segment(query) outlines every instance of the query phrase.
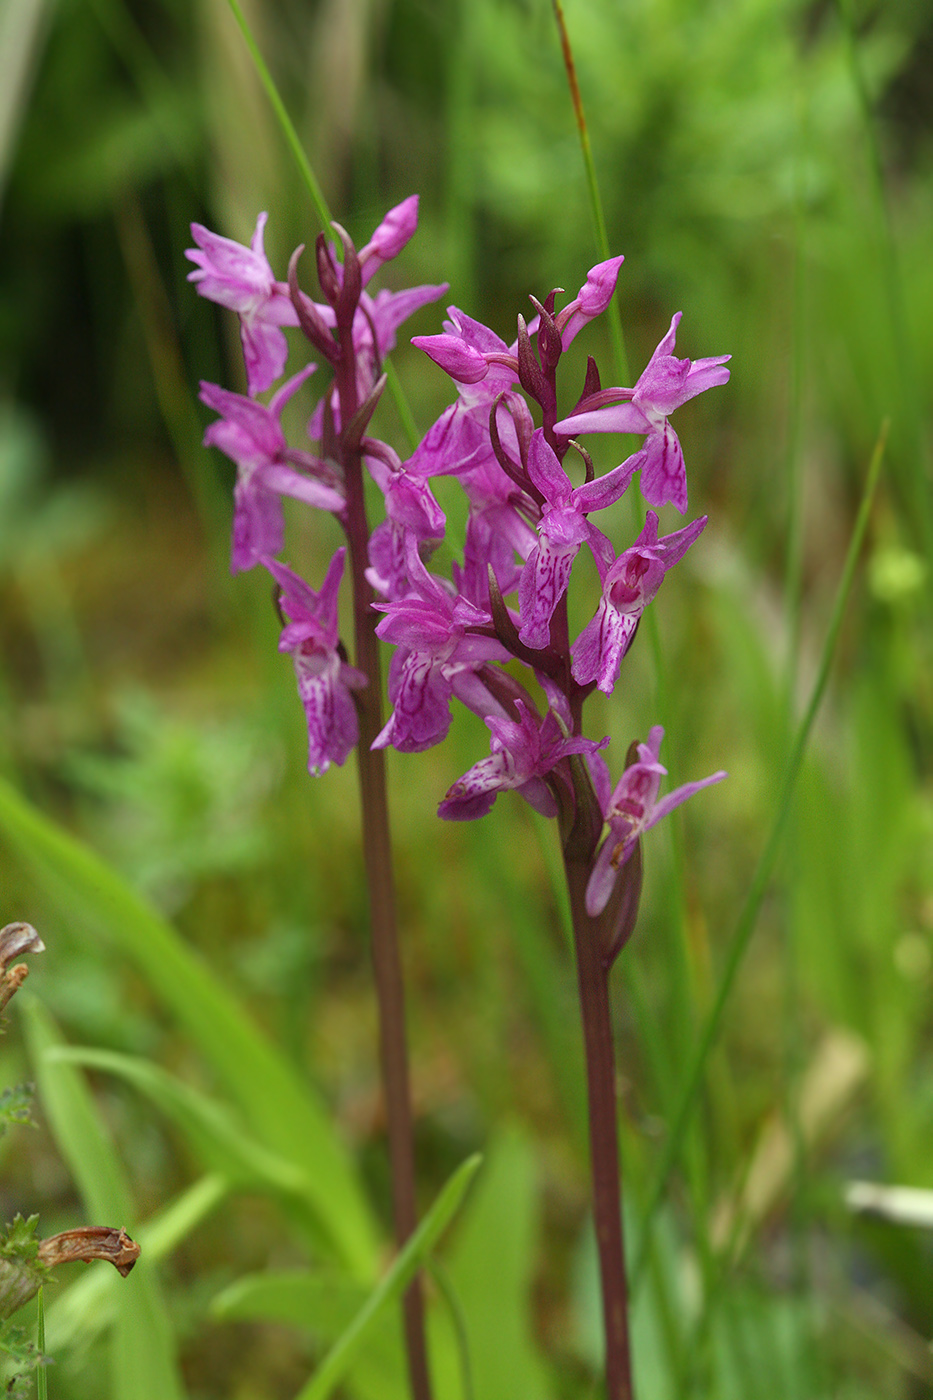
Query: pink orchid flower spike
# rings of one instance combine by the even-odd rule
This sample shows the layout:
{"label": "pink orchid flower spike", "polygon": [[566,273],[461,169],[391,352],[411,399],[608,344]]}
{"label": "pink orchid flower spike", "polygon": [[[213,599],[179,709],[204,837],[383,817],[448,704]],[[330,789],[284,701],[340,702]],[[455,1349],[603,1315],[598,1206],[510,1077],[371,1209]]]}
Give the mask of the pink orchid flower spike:
{"label": "pink orchid flower spike", "polygon": [[358,742],[358,719],[352,691],[365,687],[369,682],[364,674],[344,661],[339,650],[338,595],[347,551],[342,546],[334,555],[320,590],[316,592],[295,572],[280,562],[265,557],[261,562],[280,586],[279,605],[288,620],[281,634],[278,650],[292,654],[300,700],[305,710],[309,742],[308,770],[315,776],[324,773],[332,763],[341,766]]}

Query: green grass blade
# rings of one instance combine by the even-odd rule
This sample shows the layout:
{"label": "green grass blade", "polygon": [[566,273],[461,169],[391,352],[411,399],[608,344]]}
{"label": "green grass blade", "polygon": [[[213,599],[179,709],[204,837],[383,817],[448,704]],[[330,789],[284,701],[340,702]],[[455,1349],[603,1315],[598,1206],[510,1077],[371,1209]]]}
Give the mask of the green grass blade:
{"label": "green grass blade", "polygon": [[[577,127],[593,222],[596,246],[603,262],[611,257],[605,218],[582,99],[576,74],[576,68],[562,7],[561,0],[552,0],[552,6],[559,34],[566,73]],[[628,381],[628,365],[621,319],[617,297],[614,295],[607,312],[612,347],[620,384]]]}
{"label": "green grass blade", "polygon": [[[57,1030],[51,1018],[38,1001],[25,997],[21,1007],[25,1031],[37,1079],[41,1104],[57,1143],[78,1186],[90,1224],[125,1226],[133,1233],[135,1212],[129,1184],[82,1076],[72,1066],[50,1060],[47,1052],[59,1043]],[[171,1326],[152,1261],[142,1257],[133,1272],[118,1290],[111,1345],[111,1376],[113,1400],[182,1400],[184,1392],[177,1366]]]}
{"label": "green grass blade", "polygon": [[[247,1275],[236,1280],[211,1301],[211,1314],[221,1321],[261,1321],[292,1326],[313,1337],[320,1347],[330,1346],[342,1335],[367,1301],[370,1290],[354,1280],[331,1270],[303,1269]],[[370,1325],[341,1384],[357,1400],[405,1400],[409,1393],[406,1359],[396,1313],[384,1311]],[[429,1311],[427,1320],[432,1383],[435,1400],[473,1400],[468,1361],[464,1354],[467,1333],[461,1318],[453,1320],[436,1309]],[[459,1311],[436,1255],[425,1263],[440,1288],[449,1311]]]}
{"label": "green grass blade", "polygon": [[298,1165],[313,1178],[329,1220],[331,1238],[341,1260],[363,1278],[371,1278],[375,1268],[377,1229],[350,1160],[314,1090],[300,1081],[287,1059],[266,1040],[234,997],[178,935],[125,881],[84,845],[29,804],[6,782],[0,779],[0,830],[68,916],[79,914],[138,966],[152,989],[188,1031],[258,1138],[270,1148]]}
{"label": "green grass blade", "polygon": [[330,1210],[309,1174],[286,1159],[271,1152],[251,1138],[225,1104],[193,1088],[147,1060],[121,1053],[83,1047],[64,1046],[49,1052],[50,1059],[99,1069],[123,1078],[152,1100],[182,1131],[206,1168],[226,1178],[236,1186],[263,1189],[308,1204],[319,1218],[319,1227],[327,1234]]}
{"label": "green grass blade", "polygon": [[433,1205],[349,1326],[329,1352],[309,1382],[299,1394],[298,1400],[326,1400],[341,1380],[372,1323],[387,1305],[399,1299],[461,1204],[467,1189],[483,1159],[477,1154],[467,1159],[445,1184]]}
{"label": "green grass blade", "polygon": [[[427,1268],[447,1311],[456,1358],[457,1372],[460,1388],[460,1400],[477,1400],[470,1355],[468,1331],[464,1311],[446,1269],[438,1257],[427,1260]],[[436,1349],[432,1346],[432,1355],[436,1358]],[[437,1384],[436,1366],[434,1377]]]}
{"label": "green grass blade", "polygon": [[44,1298],[44,1288],[40,1286],[37,1297],[37,1346],[39,1354],[39,1361],[36,1373],[36,1388],[37,1400],[48,1400],[48,1388],[46,1368],[42,1360],[46,1353],[46,1336]]}
{"label": "green grass blade", "polygon": [[667,1183],[681,1152],[711,1050],[716,1042],[732,987],[751,938],[772,873],[789,813],[804,753],[828,680],[829,672],[866,529],[882,463],[887,435],[887,423],[883,425],[875,446],[820,659],[820,663],[806,710],[799,724],[786,767],[782,789],[768,841],[760,859],[729,948],[713,1006],[705,1022],[686,1079],[645,1214],[641,1243],[631,1275],[632,1289],[638,1288],[643,1276],[650,1243],[652,1223],[663,1198]]}
{"label": "green grass blade", "polygon": [[326,200],[289,115],[250,29],[238,0],[227,0],[287,143],[309,193],[323,228],[330,232],[332,221]]}
{"label": "green grass blade", "polygon": [[18,1000],[23,1021],[25,1037],[36,1078],[41,1109],[66,1160],[90,1219],[87,1223],[118,1227],[134,1220],[135,1210],[128,1179],[107,1134],[101,1126],[93,1099],[82,1076],[69,1066],[50,1060],[49,1052],[61,1044],[59,1032],[50,1015],[34,997],[23,995]]}
{"label": "green grass blade", "polygon": [[369,1292],[364,1286],[344,1275],[301,1269],[246,1275],[225,1288],[211,1302],[211,1314],[222,1320],[259,1320],[274,1321],[336,1337],[343,1332],[368,1299]]}
{"label": "green grass blade", "polygon": [[[312,200],[323,228],[333,237],[332,218],[323,191],[311,166],[297,132],[251,30],[238,0],[227,0],[283,134]],[[388,376],[389,388],[401,420],[403,430],[413,452],[420,438],[405,392],[392,363],[386,360],[384,367]]]}

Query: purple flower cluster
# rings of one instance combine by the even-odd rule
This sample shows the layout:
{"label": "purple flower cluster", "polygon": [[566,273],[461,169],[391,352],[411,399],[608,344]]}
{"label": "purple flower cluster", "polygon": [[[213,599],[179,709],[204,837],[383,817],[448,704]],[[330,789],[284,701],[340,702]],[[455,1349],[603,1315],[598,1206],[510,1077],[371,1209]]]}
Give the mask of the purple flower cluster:
{"label": "purple flower cluster", "polygon": [[[249,396],[202,383],[201,400],[220,415],[204,436],[237,464],[231,568],[265,567],[277,582],[285,625],[279,646],[292,654],[308,724],[311,771],[342,763],[359,739],[355,695],[369,681],[349,663],[338,634],[337,597],[347,551],[339,549],[318,592],[276,558],[284,547],[283,495],[333,513],[345,531],[357,589],[365,587],[377,637],[395,647],[387,681],[392,713],[372,745],[418,753],[446,737],[454,696],[483,719],[491,733],[490,753],[453,784],[438,809],[444,818],[471,819],[488,813],[499,792],[515,787],[539,812],[560,817],[565,838],[588,809],[591,870],[585,905],[593,918],[604,911],[642,833],[695,791],[726,776],[720,772],[659,799],[661,728],[654,728],[613,789],[598,743],[582,734],[582,704],[595,688],[611,695],[645,607],[706,525],[705,516],[662,538],[652,509],[637,540],[617,554],[618,503],[637,473],[648,505],[688,508],[684,458],[669,416],[688,399],[728,379],[727,356],[691,361],[673,354],[679,312],[634,387],[603,389],[592,357],[574,410],[559,416],[558,373],[562,355],[579,332],[610,305],[623,259],[619,256],[593,267],[575,298],[558,311],[551,292],[510,344],[452,306],[442,333],[413,340],[452,379],[458,394],[407,460],[366,432],[386,379],[381,369],[403,319],[447,290],[433,285],[371,295],[365,289],[376,270],[399,253],[417,228],[416,196],[391,210],[361,251],[338,225],[339,251],[320,236],[315,247],[322,302],[313,301],[297,284],[297,250],[284,283],[276,280],[263,250],[264,213],[248,249],[194,224],[193,280],[200,294],[239,313]],[[308,423],[309,445],[289,447],[280,422],[283,407],[316,367],[307,363],[261,402],[285,371],[289,348],[283,327],[297,328],[333,373]],[[456,476],[470,505],[462,555],[446,579],[427,567],[447,528],[430,483],[439,475]],[[567,594],[574,563],[584,545],[593,556],[602,588],[594,615],[574,640],[568,632]],[[635,453],[601,476],[576,436],[588,432],[636,433],[645,440]],[[356,478],[362,463],[383,496],[385,518],[370,531]],[[528,670],[528,685],[516,677],[516,660]]]}

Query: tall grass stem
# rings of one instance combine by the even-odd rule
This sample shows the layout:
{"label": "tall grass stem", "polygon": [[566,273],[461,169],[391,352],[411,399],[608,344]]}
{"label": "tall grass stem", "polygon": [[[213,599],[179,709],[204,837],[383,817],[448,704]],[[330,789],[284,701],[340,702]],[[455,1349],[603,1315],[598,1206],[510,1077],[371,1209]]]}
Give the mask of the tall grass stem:
{"label": "tall grass stem", "polygon": [[44,1299],[44,1288],[40,1285],[37,1297],[37,1348],[38,1352],[36,1374],[36,1392],[37,1400],[48,1400],[48,1380],[44,1358],[46,1345]]}
{"label": "tall grass stem", "polygon": [[759,861],[730,945],[714,1003],[703,1027],[648,1204],[639,1249],[632,1271],[633,1293],[643,1277],[652,1226],[669,1179],[681,1153],[685,1134],[698,1100],[700,1086],[712,1048],[717,1040],[728,999],[757,921],[757,917],[771,877],[791,807],[796,783],[809,738],[828,680],[830,668],[868,522],[886,446],[889,425],[886,419],[881,428],[868,470],[865,487],[852,534],[809,702],[799,725],[785,769],[783,783],[770,835]]}
{"label": "tall grass stem", "polygon": [[445,130],[446,146],[443,174],[443,195],[445,268],[451,285],[456,287],[458,304],[475,313],[477,300],[476,277],[477,245],[474,194],[478,181],[476,169],[476,80],[480,67],[482,7],[473,0],[457,0],[448,9],[448,40],[445,46],[446,78]]}
{"label": "tall grass stem", "polygon": [[584,903],[591,862],[565,852],[565,868],[572,916],[585,1051],[593,1207],[601,1285],[605,1339],[606,1388],[608,1400],[633,1400],[628,1317],[628,1291],[624,1250],[616,1095],[615,1059],[609,1000],[610,960],[604,954],[604,941],[599,921],[588,917]]}
{"label": "tall grass stem", "polygon": [[332,232],[332,218],[324,195],[279,92],[251,31],[238,0],[227,0],[286,140],[322,225],[325,230]]}
{"label": "tall grass stem", "polygon": [[803,538],[804,532],[802,454],[803,391],[807,340],[806,329],[807,288],[806,283],[806,221],[803,183],[806,158],[804,123],[804,101],[801,95],[798,100],[798,143],[794,165],[792,340],[785,457],[785,474],[787,498],[787,547],[784,572],[784,609],[789,625],[786,667],[786,695],[787,735],[791,732],[794,701],[797,688],[803,584]]}
{"label": "tall grass stem", "polygon": [[[571,99],[578,131],[591,208],[596,245],[602,260],[608,260],[611,254],[601,197],[592,152],[587,123],[576,73],[576,69],[561,0],[551,0],[558,31]],[[607,311],[613,355],[620,384],[626,384],[628,377],[628,364],[617,294],[612,299]]]}

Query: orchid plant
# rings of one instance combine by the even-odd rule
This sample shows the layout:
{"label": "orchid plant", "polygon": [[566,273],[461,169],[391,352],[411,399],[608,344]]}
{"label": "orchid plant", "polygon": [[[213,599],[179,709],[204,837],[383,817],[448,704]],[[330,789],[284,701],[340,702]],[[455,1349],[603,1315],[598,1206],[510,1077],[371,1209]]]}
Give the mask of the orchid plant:
{"label": "orchid plant", "polygon": [[[366,431],[388,380],[383,367],[403,320],[447,291],[445,284],[369,294],[373,274],[400,252],[416,230],[418,202],[414,195],[390,211],[360,251],[336,223],[334,243],[321,233],[315,247],[320,301],[298,284],[299,247],[282,282],[276,279],[262,247],[267,214],[260,214],[248,249],[195,223],[191,278],[200,294],[239,314],[248,394],[201,383],[201,400],[218,415],[204,436],[235,462],[232,570],[264,567],[273,578],[283,627],[279,647],[292,656],[308,727],[310,772],[319,775],[357,749],[398,1241],[415,1229],[411,1115],[383,751],[420,752],[445,739],[454,698],[483,719],[490,732],[490,751],[448,788],[437,809],[444,820],[471,820],[487,815],[500,792],[515,788],[537,811],[557,821],[572,911],[587,1069],[593,1199],[602,1286],[608,1394],[614,1400],[632,1396],[609,988],[610,968],[634,929],[641,889],[641,836],[672,809],[726,774],[718,772],[661,796],[660,725],[632,747],[615,785],[604,754],[610,741],[584,733],[584,703],[596,689],[611,696],[645,608],[706,526],[705,515],[663,537],[656,511],[668,503],[687,512],[684,457],[669,415],[693,396],[728,381],[727,355],[693,361],[674,355],[678,313],[634,387],[604,388],[592,356],[573,411],[561,416],[557,386],[562,357],[576,336],[609,307],[623,260],[617,256],[592,267],[577,295],[558,311],[556,291],[537,301],[512,344],[452,306],[442,333],[412,340],[454,383],[457,396],[407,459]],[[346,535],[317,590],[278,558],[284,547],[283,495],[334,515]],[[466,533],[449,578],[430,571],[430,559],[445,538],[446,519],[431,489],[434,477],[455,476],[469,501]],[[594,558],[602,588],[592,618],[575,639],[570,636],[567,599],[574,563],[584,545]],[[300,447],[289,446],[281,425],[282,408],[321,362],[331,370]],[[412,1394],[419,1400],[432,1394],[418,1283],[405,1296],[405,1326]],[[578,436],[592,432],[643,436],[640,449],[600,476]],[[650,511],[635,543],[621,542],[619,501],[637,475]],[[339,637],[338,594],[346,571],[353,589],[353,649]],[[364,503],[364,470],[383,494],[385,517],[371,528]],[[283,327],[300,330],[299,368],[281,384],[291,351]],[[381,699],[379,642],[390,644],[387,717]]]}

